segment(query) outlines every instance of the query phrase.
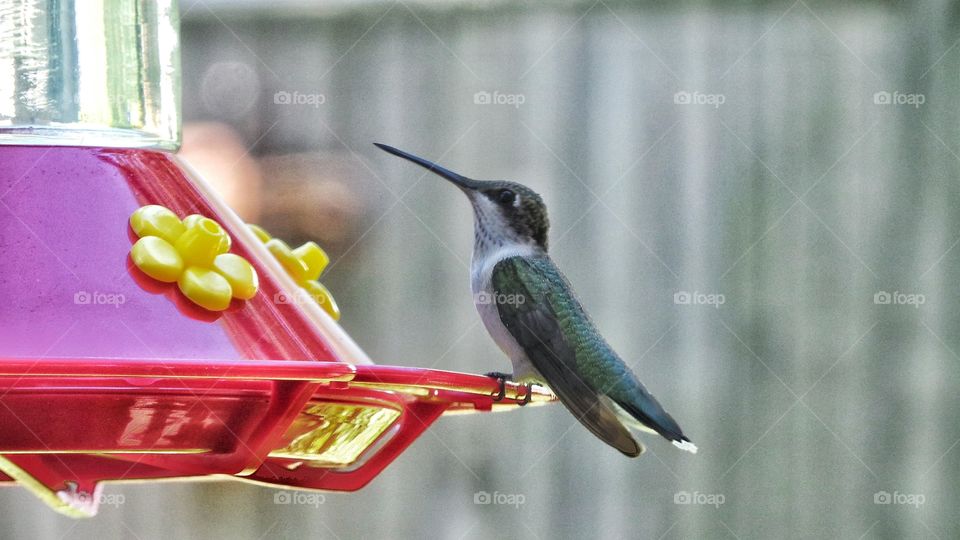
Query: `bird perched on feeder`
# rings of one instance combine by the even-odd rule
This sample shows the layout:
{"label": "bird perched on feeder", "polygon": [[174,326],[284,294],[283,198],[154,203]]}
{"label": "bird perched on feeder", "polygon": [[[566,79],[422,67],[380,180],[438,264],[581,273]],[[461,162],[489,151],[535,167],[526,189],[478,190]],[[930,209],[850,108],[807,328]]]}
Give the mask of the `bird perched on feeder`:
{"label": "bird perched on feeder", "polygon": [[511,360],[513,371],[511,375],[495,372],[487,374],[500,381],[499,399],[503,399],[505,379],[509,378],[528,385],[525,400],[529,402],[531,383],[548,386],[572,414],[597,437],[629,457],[640,456],[645,447],[633,438],[626,426],[661,435],[680,449],[696,453],[697,447],[685,436],[677,423],[648,391],[601,335],[581,305],[569,283],[547,253],[548,218],[544,202],[538,194],[519,183],[504,181],[483,181],[467,178],[426,160],[386,145],[374,143],[379,148],[417,164],[449,181],[466,194],[474,210],[474,247],[471,268],[471,282],[475,304],[486,328],[496,343]]}

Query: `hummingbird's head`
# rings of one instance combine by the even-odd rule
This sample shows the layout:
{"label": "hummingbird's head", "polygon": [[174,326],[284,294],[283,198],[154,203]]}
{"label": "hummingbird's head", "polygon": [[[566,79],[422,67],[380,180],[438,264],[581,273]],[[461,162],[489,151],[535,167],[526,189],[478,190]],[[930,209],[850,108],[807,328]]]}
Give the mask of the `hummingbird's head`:
{"label": "hummingbird's head", "polygon": [[426,160],[386,145],[373,143],[378,147],[390,153],[409,160],[446,179],[462,190],[470,200],[474,210],[475,224],[475,249],[482,250],[511,245],[527,245],[546,251],[549,225],[546,207],[540,195],[523,185],[515,182],[503,181],[484,181],[467,178]]}

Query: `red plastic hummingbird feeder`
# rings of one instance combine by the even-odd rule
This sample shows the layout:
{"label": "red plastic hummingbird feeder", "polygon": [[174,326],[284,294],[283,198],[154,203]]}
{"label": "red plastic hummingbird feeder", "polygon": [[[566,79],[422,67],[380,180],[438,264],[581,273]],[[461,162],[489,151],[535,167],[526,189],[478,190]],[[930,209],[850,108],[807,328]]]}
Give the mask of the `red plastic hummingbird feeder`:
{"label": "red plastic hummingbird feeder", "polygon": [[[277,302],[297,295],[301,287],[236,215],[164,150],[177,147],[176,7],[159,0],[150,20],[125,21],[123,13],[95,14],[109,22],[145,24],[156,32],[136,35],[135,53],[160,64],[143,68],[131,97],[109,54],[123,54],[124,46],[108,47],[84,34],[81,10],[71,10],[73,39],[79,68],[53,63],[65,58],[56,35],[40,30],[34,37],[51,49],[50,64],[36,64],[47,79],[16,77],[17,85],[41,85],[48,99],[38,100],[18,86],[13,110],[0,110],[0,314],[0,482],[23,485],[59,511],[76,517],[95,514],[102,482],[225,475],[274,486],[351,491],[365,486],[441,415],[512,407],[525,397],[526,389],[507,382],[504,400],[494,402],[500,384],[486,376],[374,364],[316,302]],[[145,205],[162,205],[178,216],[197,214],[217,223],[232,240],[228,251],[250,262],[258,278],[258,290],[247,299],[233,298],[226,309],[213,311],[191,302],[182,285],[160,281],[145,273],[130,256],[138,235],[130,227],[131,214]],[[53,79],[72,81],[73,99],[61,103],[51,97]],[[102,49],[106,66],[83,64],[84,53]],[[36,43],[19,43],[2,54],[16,55],[22,49],[37,51]],[[551,394],[534,389],[533,402],[550,401]],[[61,13],[34,15],[52,20]],[[104,95],[108,109],[98,108]]]}

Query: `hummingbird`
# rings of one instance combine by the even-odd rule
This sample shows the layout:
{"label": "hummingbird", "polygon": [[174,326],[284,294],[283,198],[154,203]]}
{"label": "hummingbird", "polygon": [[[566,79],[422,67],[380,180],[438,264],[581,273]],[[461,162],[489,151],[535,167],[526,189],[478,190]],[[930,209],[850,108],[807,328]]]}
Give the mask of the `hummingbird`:
{"label": "hummingbird", "polygon": [[598,438],[627,456],[638,457],[646,448],[633,437],[628,427],[660,435],[682,450],[697,453],[697,448],[603,337],[581,304],[570,284],[548,254],[548,216],[543,199],[534,191],[517,182],[476,180],[458,174],[427,160],[384,144],[374,143],[380,149],[415,163],[449,181],[466,195],[472,205],[474,218],[474,244],[471,265],[471,286],[476,307],[489,334],[511,361],[513,374],[494,372],[486,374],[499,380],[501,393],[494,399],[503,399],[505,380],[511,379],[527,386],[524,402],[529,402],[532,384],[548,387],[575,418]]}

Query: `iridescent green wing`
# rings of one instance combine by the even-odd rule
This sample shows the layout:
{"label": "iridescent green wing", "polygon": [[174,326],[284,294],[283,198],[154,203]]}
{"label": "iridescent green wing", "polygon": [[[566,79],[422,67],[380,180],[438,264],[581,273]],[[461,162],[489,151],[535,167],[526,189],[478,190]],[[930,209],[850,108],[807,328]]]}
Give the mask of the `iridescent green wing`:
{"label": "iridescent green wing", "polygon": [[643,453],[643,448],[618,419],[615,412],[603,402],[598,394],[579,373],[573,336],[565,334],[557,314],[555,304],[565,298],[575,302],[565,289],[564,281],[550,260],[517,256],[505,259],[496,264],[492,273],[493,288],[496,294],[495,299],[500,319],[506,328],[526,352],[529,359],[551,389],[574,416],[595,435],[628,456],[634,457]]}

